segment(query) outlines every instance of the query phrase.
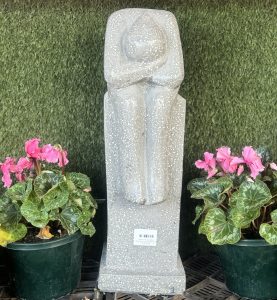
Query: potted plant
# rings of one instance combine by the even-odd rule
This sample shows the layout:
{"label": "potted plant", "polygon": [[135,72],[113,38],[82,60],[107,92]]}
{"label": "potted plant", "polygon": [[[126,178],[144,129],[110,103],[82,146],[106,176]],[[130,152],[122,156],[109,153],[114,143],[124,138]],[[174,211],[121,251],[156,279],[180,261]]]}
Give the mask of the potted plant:
{"label": "potted plant", "polygon": [[254,299],[277,299],[277,169],[277,165],[271,161],[268,151],[261,149],[254,150],[251,146],[244,147],[240,156],[232,155],[230,147],[221,147],[217,149],[216,154],[205,152],[203,160],[196,160],[195,165],[198,169],[202,169],[208,175],[189,181],[188,188],[192,198],[203,200],[195,208],[196,215],[193,224],[199,221],[199,233],[205,235],[210,243],[216,245],[223,267],[227,287],[233,292],[242,296]]}
{"label": "potted plant", "polygon": [[3,185],[0,200],[0,245],[6,247],[8,257],[12,271],[12,277],[17,296],[26,299],[54,299],[64,295],[76,288],[80,278],[84,235],[92,236],[95,230],[91,220],[94,217],[97,205],[90,193],[90,180],[86,175],[74,172],[66,172],[64,167],[68,164],[67,152],[59,145],[48,144],[41,146],[38,137],[25,142],[26,155],[18,159],[8,157],[0,165]]}

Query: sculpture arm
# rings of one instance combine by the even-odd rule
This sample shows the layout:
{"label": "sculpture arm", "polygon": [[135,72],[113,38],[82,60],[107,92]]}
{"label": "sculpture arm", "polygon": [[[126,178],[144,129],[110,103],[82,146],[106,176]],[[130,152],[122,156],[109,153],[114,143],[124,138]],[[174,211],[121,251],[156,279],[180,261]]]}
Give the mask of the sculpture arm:
{"label": "sculpture arm", "polygon": [[[132,61],[128,62],[127,61],[119,65],[119,64],[114,65],[110,64],[105,64],[105,79],[110,86],[117,88],[121,88],[129,86],[144,79],[149,78],[153,75],[153,73],[159,69],[166,61],[167,57],[165,55],[152,62],[136,62]],[[116,60],[121,58],[117,57],[113,57],[113,61],[118,61]]]}

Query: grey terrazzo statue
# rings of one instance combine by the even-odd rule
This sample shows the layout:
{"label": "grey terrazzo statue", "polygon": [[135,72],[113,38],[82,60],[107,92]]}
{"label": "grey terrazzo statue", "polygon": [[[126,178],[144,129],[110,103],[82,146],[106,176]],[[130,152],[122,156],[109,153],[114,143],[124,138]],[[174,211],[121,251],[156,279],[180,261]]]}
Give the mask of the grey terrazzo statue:
{"label": "grey terrazzo statue", "polygon": [[184,76],[183,57],[177,22],[173,14],[167,11],[144,9],[125,9],[113,13],[109,18],[106,31],[104,65],[108,91],[105,96],[105,142],[107,181],[108,219],[108,240],[102,256],[99,279],[99,287],[102,291],[153,294],[181,294],[185,289],[185,275],[178,252],[179,218],[182,181],[183,150],[185,118],[185,100],[177,94]]}

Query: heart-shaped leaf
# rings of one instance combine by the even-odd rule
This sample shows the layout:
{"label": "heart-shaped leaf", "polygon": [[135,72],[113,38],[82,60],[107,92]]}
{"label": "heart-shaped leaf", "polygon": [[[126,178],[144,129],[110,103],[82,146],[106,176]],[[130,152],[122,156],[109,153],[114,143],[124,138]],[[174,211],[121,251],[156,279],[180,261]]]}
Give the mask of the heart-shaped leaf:
{"label": "heart-shaped leaf", "polygon": [[10,227],[5,227],[1,226],[0,229],[0,245],[5,247],[8,243],[11,243],[19,240],[23,238],[27,233],[27,229],[25,225],[20,223]]}
{"label": "heart-shaped leaf", "polygon": [[44,171],[34,179],[34,190],[38,197],[43,197],[47,192],[56,187],[62,182],[64,181],[62,174],[57,173],[50,171]]}
{"label": "heart-shaped leaf", "polygon": [[259,233],[269,244],[273,245],[277,245],[277,209],[276,209],[270,213],[273,224],[267,224],[265,223],[261,224],[259,231]]}
{"label": "heart-shaped leaf", "polygon": [[5,191],[5,196],[11,199],[13,203],[14,202],[24,202],[25,199],[28,198],[28,197],[32,191],[33,187],[33,180],[29,178],[24,182],[19,182],[15,184]]}
{"label": "heart-shaped leaf", "polygon": [[237,208],[232,208],[229,215],[234,224],[237,228],[248,228],[253,220],[257,219],[260,215],[260,209],[255,209],[247,211],[248,212],[238,210]]}
{"label": "heart-shaped leaf", "polygon": [[269,189],[265,183],[259,180],[254,181],[256,182],[243,182],[239,189],[239,193],[236,197],[236,206],[240,212],[241,211],[247,212],[251,210],[252,211],[260,208],[271,200],[272,196]]}
{"label": "heart-shaped leaf", "polygon": [[19,205],[17,203],[13,203],[11,199],[5,196],[4,195],[1,199],[0,197],[0,224],[6,226],[13,226],[17,225],[20,220],[21,220],[22,216],[21,214]]}
{"label": "heart-shaped leaf", "polygon": [[209,210],[205,217],[203,227],[204,227],[204,231],[207,236],[208,240],[213,244],[221,245],[226,244],[233,244],[239,241],[241,236],[241,230],[234,226],[233,221],[227,218],[223,210],[219,208],[214,208]]}
{"label": "heart-shaped leaf", "polygon": [[277,223],[269,224],[264,223],[260,225],[259,233],[269,244],[273,245],[277,245]]}
{"label": "heart-shaped leaf", "polygon": [[218,178],[214,183],[211,184],[220,184],[222,187],[222,193],[225,193],[233,187],[233,183],[232,179],[226,176]]}
{"label": "heart-shaped leaf", "polygon": [[203,189],[201,190],[199,190],[192,194],[191,197],[197,199],[204,199],[204,201],[207,209],[208,208],[215,207],[225,200],[225,197],[223,197],[222,193],[224,189],[224,188],[221,184],[213,183],[215,184],[210,184]]}
{"label": "heart-shaped leaf", "polygon": [[69,199],[72,203],[85,210],[89,210],[92,207],[97,208],[97,204],[95,200],[91,195],[90,193],[86,192],[83,191],[79,189],[76,189],[69,194]]}
{"label": "heart-shaped leaf", "polygon": [[95,233],[95,229],[93,225],[90,221],[92,217],[92,213],[88,211],[83,211],[81,215],[79,217],[77,221],[77,225],[80,230],[82,234],[91,236]]}
{"label": "heart-shaped leaf", "polygon": [[69,197],[69,193],[67,185],[65,182],[63,182],[58,185],[54,187],[51,188],[42,198],[45,208],[46,211],[49,211],[54,209],[63,207],[67,202]]}
{"label": "heart-shaped leaf", "polygon": [[90,187],[90,179],[87,175],[80,173],[75,172],[71,172],[67,174],[66,175],[67,179],[68,179],[73,182],[76,187],[82,190],[91,188]]}
{"label": "heart-shaped leaf", "polygon": [[81,214],[81,211],[75,206],[68,206],[64,208],[60,214],[60,220],[63,227],[64,228],[68,231],[68,234],[72,234],[76,232],[79,229],[77,225],[77,221]]}
{"label": "heart-shaped leaf", "polygon": [[187,188],[191,193],[192,194],[199,190],[201,190],[207,186],[208,184],[208,180],[205,178],[197,178],[192,180],[188,183]]}
{"label": "heart-shaped leaf", "polygon": [[21,212],[25,219],[29,222],[34,226],[40,228],[42,228],[46,226],[49,220],[47,211],[44,208],[42,200],[38,198],[36,194],[33,191],[29,196],[23,203],[21,207]]}

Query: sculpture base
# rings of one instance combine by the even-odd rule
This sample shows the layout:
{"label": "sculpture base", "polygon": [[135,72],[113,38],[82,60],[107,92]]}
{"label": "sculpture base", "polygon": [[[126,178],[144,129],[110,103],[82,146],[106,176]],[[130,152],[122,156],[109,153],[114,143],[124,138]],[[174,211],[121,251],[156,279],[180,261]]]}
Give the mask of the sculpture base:
{"label": "sculpture base", "polygon": [[118,270],[114,268],[110,268],[106,263],[106,247],[104,247],[101,260],[99,276],[98,281],[98,286],[101,291],[106,292],[112,292],[135,293],[151,295],[172,295],[181,294],[185,291],[186,283],[186,278],[185,273],[180,257],[178,256],[177,268],[174,272],[169,274],[165,272],[163,275],[163,266],[161,265],[156,267],[162,269],[158,272],[159,276],[155,271],[155,274],[126,270]]}

